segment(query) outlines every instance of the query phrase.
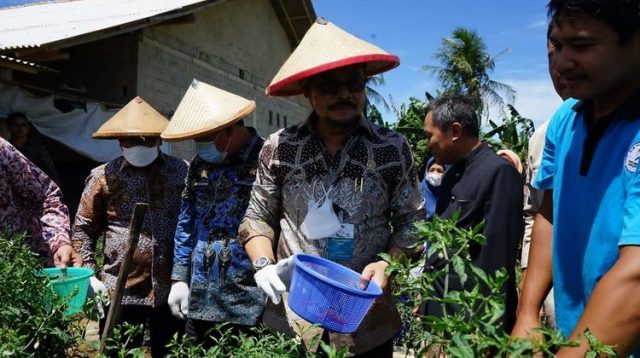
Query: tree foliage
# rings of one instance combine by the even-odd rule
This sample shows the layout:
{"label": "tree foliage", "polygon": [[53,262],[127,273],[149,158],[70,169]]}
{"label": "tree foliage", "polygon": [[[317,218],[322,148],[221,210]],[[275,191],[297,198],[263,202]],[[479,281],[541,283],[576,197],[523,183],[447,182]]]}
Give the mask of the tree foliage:
{"label": "tree foliage", "polygon": [[490,74],[495,68],[496,60],[504,51],[493,57],[488,54],[485,42],[477,32],[463,27],[456,27],[451,36],[443,39],[441,47],[437,49],[433,56],[440,64],[439,66],[427,65],[422,68],[435,75],[442,85],[442,93],[468,96],[473,101],[479,114],[486,114],[490,105],[494,104],[502,108],[508,103],[512,103],[515,98],[515,91],[511,86],[491,79]]}

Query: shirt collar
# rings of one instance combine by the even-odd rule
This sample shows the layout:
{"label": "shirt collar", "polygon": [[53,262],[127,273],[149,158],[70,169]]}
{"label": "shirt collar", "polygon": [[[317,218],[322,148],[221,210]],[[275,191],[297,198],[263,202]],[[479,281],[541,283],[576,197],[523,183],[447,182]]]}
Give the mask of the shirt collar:
{"label": "shirt collar", "polygon": [[[612,112],[603,117],[603,118],[597,122],[611,122],[617,120],[633,120],[640,117],[640,87],[619,107]],[[592,100],[580,100],[572,106],[573,110],[579,113],[582,113],[584,120],[589,124],[593,124],[592,113],[592,108],[593,104]]]}
{"label": "shirt collar", "polygon": [[461,166],[466,167],[467,167],[472,163],[485,151],[490,149],[487,143],[483,142],[479,142],[481,143],[474,149],[463,159],[459,162]]}
{"label": "shirt collar", "polygon": [[[372,127],[371,122],[361,115],[358,122],[357,126],[351,134],[362,134],[370,138],[374,137],[374,131]],[[309,133],[309,134],[318,135],[316,127],[318,118],[314,110],[307,118],[305,122],[300,125],[300,129],[303,135]]]}

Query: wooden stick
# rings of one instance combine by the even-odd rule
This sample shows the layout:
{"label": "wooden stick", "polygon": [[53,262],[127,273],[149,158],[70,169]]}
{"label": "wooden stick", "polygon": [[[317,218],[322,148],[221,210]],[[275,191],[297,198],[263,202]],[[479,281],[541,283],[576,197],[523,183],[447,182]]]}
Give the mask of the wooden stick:
{"label": "wooden stick", "polygon": [[113,297],[110,306],[104,328],[102,334],[100,346],[100,353],[104,353],[106,349],[106,342],[108,337],[110,337],[120,310],[121,302],[126,282],[130,269],[130,262],[132,261],[134,253],[137,247],[140,233],[146,212],[149,206],[147,203],[136,203],[132,217],[130,222],[128,244],[127,250],[123,258],[119,272]]}

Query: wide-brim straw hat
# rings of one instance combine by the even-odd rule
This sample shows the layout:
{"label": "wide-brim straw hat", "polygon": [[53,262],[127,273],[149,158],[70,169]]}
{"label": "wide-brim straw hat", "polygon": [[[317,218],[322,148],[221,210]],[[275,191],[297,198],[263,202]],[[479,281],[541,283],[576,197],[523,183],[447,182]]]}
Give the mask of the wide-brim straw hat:
{"label": "wide-brim straw hat", "polygon": [[301,94],[303,90],[300,81],[316,74],[342,67],[358,64],[366,64],[365,69],[367,77],[381,73],[399,65],[399,58],[387,52],[376,46],[358,38],[335,25],[319,17],[305,35],[297,47],[277,73],[266,90],[267,95],[274,96],[287,96]]}
{"label": "wide-brim straw hat", "polygon": [[159,136],[169,123],[168,119],[158,112],[140,97],[136,97],[103,124],[92,136],[97,139],[112,139],[124,137],[142,136],[155,137]]}
{"label": "wide-brim straw hat", "polygon": [[160,136],[167,141],[173,141],[197,138],[220,130],[229,126],[250,114],[256,107],[255,102],[205,83],[194,79],[180,103],[168,126]]}

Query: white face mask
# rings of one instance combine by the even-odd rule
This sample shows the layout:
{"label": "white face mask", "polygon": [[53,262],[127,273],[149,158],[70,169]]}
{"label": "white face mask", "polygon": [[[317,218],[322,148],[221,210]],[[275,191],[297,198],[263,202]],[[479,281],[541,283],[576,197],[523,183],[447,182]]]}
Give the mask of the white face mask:
{"label": "white face mask", "polygon": [[307,239],[314,240],[326,238],[334,234],[340,230],[341,226],[339,221],[333,209],[331,201],[327,198],[321,206],[313,200],[309,201],[308,212],[300,227],[300,229]]}
{"label": "white face mask", "polygon": [[158,157],[159,153],[158,146],[149,147],[145,146],[135,146],[128,148],[122,147],[123,157],[132,165],[138,167],[144,167],[150,164]]}
{"label": "white face mask", "polygon": [[438,187],[441,185],[443,174],[433,172],[435,173],[427,173],[427,179],[428,183],[432,185],[434,187]]}

